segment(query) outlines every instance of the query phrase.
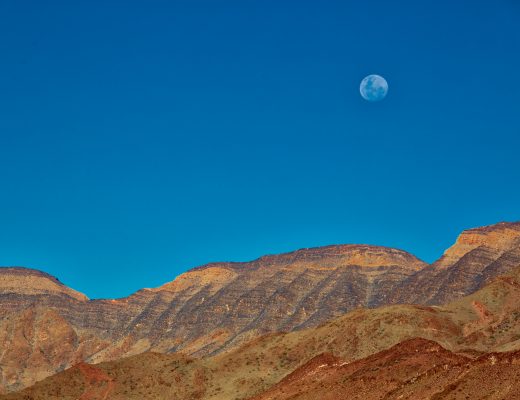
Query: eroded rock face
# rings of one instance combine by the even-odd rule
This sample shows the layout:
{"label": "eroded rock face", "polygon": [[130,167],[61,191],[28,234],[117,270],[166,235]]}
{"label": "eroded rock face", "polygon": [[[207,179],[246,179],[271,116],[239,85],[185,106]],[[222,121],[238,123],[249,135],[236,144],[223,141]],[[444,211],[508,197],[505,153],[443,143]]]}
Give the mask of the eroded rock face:
{"label": "eroded rock face", "polygon": [[26,386],[64,369],[78,362],[108,345],[108,343],[77,330],[54,309],[29,307],[18,314],[0,321],[0,343],[2,343],[1,362],[0,360],[2,378],[1,387],[4,392],[8,389],[15,390]]}
{"label": "eroded rock face", "polygon": [[[86,296],[66,286],[54,277],[50,275],[40,271],[32,269],[20,267],[4,267],[0,269],[0,296],[6,296],[13,295],[24,296],[28,298],[41,296],[42,297],[56,297],[58,302],[60,298],[70,298],[77,301],[84,302],[88,300]],[[20,304],[17,302],[13,302],[12,306],[16,309]],[[6,301],[4,305],[9,305]],[[6,311],[4,308],[2,311]]]}
{"label": "eroded rock face", "polygon": [[[299,250],[291,253],[268,256],[246,263],[215,263],[196,268],[181,275],[173,281],[155,289],[143,289],[126,298],[113,300],[92,300],[64,286],[51,276],[32,270],[13,268],[0,268],[0,337],[10,338],[0,356],[0,390],[16,390],[80,360],[98,362],[149,351],[166,352],[181,351],[194,356],[210,355],[232,347],[268,332],[292,331],[315,326],[360,307],[372,308],[387,304],[400,303],[434,304],[461,297],[477,289],[490,279],[520,264],[520,224],[499,224],[494,226],[466,231],[439,261],[429,266],[410,254],[400,250],[368,245],[343,245]],[[35,337],[16,332],[31,332],[48,332]],[[31,359],[33,353],[43,354],[41,358]],[[58,327],[54,333],[50,325]]]}
{"label": "eroded rock face", "polygon": [[0,338],[4,337],[6,350],[0,357],[2,368],[1,384],[4,390],[15,390],[69,366],[80,360],[95,362],[115,359],[149,350],[164,352],[183,351],[189,354],[204,355],[227,348],[267,332],[294,329],[313,326],[358,307],[380,305],[395,284],[425,266],[423,262],[403,251],[381,247],[346,245],[302,250],[282,255],[266,256],[249,263],[215,263],[200,267],[183,274],[173,281],[155,289],[144,289],[126,298],[114,300],[91,300],[59,283],[55,278],[41,272],[22,268],[4,268],[0,270],[0,303],[1,307]]}
{"label": "eroded rock face", "polygon": [[466,295],[475,291],[482,287],[493,278],[508,271],[520,265],[520,223],[501,223],[496,225],[468,230],[461,234],[454,245],[448,249],[440,259],[431,265],[406,279],[398,285],[388,299],[390,303],[429,304],[441,304]]}
{"label": "eroded rock face", "polygon": [[520,367],[520,266],[506,275],[498,278],[475,293],[442,306],[393,305],[371,309],[358,309],[314,328],[261,336],[238,347],[211,357],[193,359],[178,353],[171,354],[147,353],[95,365],[80,364],[48,378],[23,391],[0,397],[6,400],[73,400],[91,398],[104,398],[117,400],[173,399],[225,400],[234,399],[340,399],[344,398],[373,399],[387,398],[392,399],[499,398],[516,399],[519,388]]}
{"label": "eroded rock face", "polygon": [[80,314],[89,303],[86,296],[65,286],[55,278],[45,273],[27,268],[10,267],[0,268],[0,392],[19,389],[65,368],[85,358],[109,345],[110,341],[103,341],[100,335],[90,333],[74,325],[67,317],[72,314]]}

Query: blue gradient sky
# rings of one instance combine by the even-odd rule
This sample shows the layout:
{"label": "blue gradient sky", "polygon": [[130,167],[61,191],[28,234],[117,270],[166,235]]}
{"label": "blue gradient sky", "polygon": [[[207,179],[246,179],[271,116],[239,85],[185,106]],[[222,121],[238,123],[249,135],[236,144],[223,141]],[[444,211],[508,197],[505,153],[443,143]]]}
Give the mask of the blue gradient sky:
{"label": "blue gradient sky", "polygon": [[[124,296],[139,288],[159,285],[191,267],[215,260],[248,260],[264,254],[335,243],[368,243],[399,247],[432,262],[464,228],[520,218],[520,6],[514,0],[356,1],[73,1],[38,1],[2,0],[0,4],[0,265],[23,265],[44,270],[91,297]],[[359,96],[359,81],[371,72],[383,75],[391,87],[386,101],[369,104]]]}

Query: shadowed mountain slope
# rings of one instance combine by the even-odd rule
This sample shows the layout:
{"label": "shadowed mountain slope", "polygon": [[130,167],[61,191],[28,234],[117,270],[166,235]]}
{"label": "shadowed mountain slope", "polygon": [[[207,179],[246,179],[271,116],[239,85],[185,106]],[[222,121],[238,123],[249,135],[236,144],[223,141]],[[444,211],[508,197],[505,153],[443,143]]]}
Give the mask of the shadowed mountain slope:
{"label": "shadowed mountain slope", "polygon": [[483,286],[492,278],[508,271],[520,264],[520,223],[501,223],[496,225],[468,230],[463,232],[458,238],[455,244],[447,250],[439,260],[401,282],[397,285],[389,299],[389,303],[428,304],[441,304],[475,291]]}
{"label": "shadowed mountain slope", "polygon": [[110,360],[150,350],[161,352],[183,351],[189,354],[203,355],[234,346],[244,341],[268,332],[294,329],[316,325],[328,319],[369,303],[379,304],[397,283],[425,266],[423,262],[403,251],[374,246],[358,246],[346,245],[302,250],[277,256],[267,256],[248,263],[214,263],[188,271],[164,286],[154,289],[144,289],[126,298],[114,300],[87,300],[43,273],[38,276],[48,287],[40,283],[34,287],[25,284],[17,286],[20,274],[31,276],[41,273],[26,269],[6,268],[0,270],[0,336],[5,342],[5,351],[0,356],[2,371],[0,385],[9,390],[20,388],[71,365],[79,360],[96,361]]}
{"label": "shadowed mountain slope", "polygon": [[81,363],[63,372],[48,378],[21,392],[0,397],[4,400],[72,400],[94,393],[105,393],[108,399],[120,400],[173,398],[211,400],[247,399],[256,396],[255,400],[302,398],[352,398],[400,398],[412,398],[416,392],[425,398],[482,398],[499,389],[504,391],[499,399],[514,399],[520,372],[520,266],[493,281],[475,293],[443,306],[392,305],[375,309],[358,309],[317,327],[281,334],[269,334],[252,340],[238,347],[211,357],[191,359],[181,354],[166,354],[146,353],[123,359],[90,366]]}
{"label": "shadowed mountain slope", "polygon": [[246,263],[212,263],[186,272],[173,281],[155,289],[143,289],[126,298],[113,300],[88,300],[82,295],[60,284],[56,279],[37,271],[15,268],[0,268],[0,342],[5,343],[0,358],[0,390],[18,390],[80,361],[100,362],[150,351],[165,353],[179,351],[196,357],[210,355],[225,351],[269,332],[296,331],[316,326],[353,310],[402,303],[437,304],[464,296],[479,288],[494,277],[520,265],[520,224],[501,223],[493,226],[465,231],[440,260],[429,266],[404,251],[382,247],[363,245],[341,245],[299,250],[288,254],[268,256]]}

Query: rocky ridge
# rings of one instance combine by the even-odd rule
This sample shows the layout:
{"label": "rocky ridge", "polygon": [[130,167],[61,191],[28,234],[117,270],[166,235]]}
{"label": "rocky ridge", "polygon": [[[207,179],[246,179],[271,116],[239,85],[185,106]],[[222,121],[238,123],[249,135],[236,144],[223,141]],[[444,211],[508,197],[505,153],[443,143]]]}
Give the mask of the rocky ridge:
{"label": "rocky ridge", "polygon": [[44,296],[67,297],[79,301],[88,301],[87,296],[66,286],[53,276],[41,271],[22,267],[3,267],[0,271],[0,295],[17,294],[27,296]]}
{"label": "rocky ridge", "polygon": [[111,400],[146,400],[169,398],[209,400],[250,399],[258,400],[277,399],[354,398],[365,399],[446,399],[486,398],[517,399],[520,370],[520,266],[471,295],[442,306],[393,305],[372,309],[358,309],[317,327],[286,333],[272,333],[252,340],[237,348],[209,357],[194,359],[181,354],[146,353],[123,359],[89,366],[81,363],[63,372],[48,378],[25,390],[0,398],[4,400],[73,400],[101,393]]}
{"label": "rocky ridge", "polygon": [[493,278],[509,271],[520,264],[520,223],[500,223],[495,225],[467,230],[458,237],[456,243],[447,250],[439,260],[399,283],[395,288],[389,299],[389,304],[441,304],[471,293],[482,287]]}
{"label": "rocky ridge", "polygon": [[180,351],[193,356],[206,356],[230,349],[269,332],[296,331],[315,326],[359,308],[373,308],[388,304],[412,303],[423,304],[439,304],[472,293],[494,277],[510,270],[520,264],[520,224],[503,224],[465,231],[438,262],[428,265],[404,251],[369,245],[344,245],[300,250],[287,254],[268,256],[246,263],[212,263],[186,272],[173,281],[155,289],[144,289],[126,298],[113,300],[89,300],[45,274],[30,276],[39,284],[32,286],[13,284],[20,274],[30,271],[7,268],[0,269],[0,328],[0,339],[6,343],[1,359],[0,391],[17,390],[79,361],[99,362],[151,351],[164,353]]}

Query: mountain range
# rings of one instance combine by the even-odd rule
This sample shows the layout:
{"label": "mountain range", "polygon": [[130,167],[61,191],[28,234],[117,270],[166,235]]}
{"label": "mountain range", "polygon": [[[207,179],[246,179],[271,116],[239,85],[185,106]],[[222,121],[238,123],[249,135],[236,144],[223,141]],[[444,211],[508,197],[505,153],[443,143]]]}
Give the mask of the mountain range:
{"label": "mountain range", "polygon": [[[6,393],[27,389],[1,397],[7,399],[115,399],[166,398],[221,399],[286,399],[335,398],[323,388],[344,388],[335,394],[352,398],[380,398],[384,395],[411,399],[409,389],[436,377],[430,393],[451,393],[450,388],[478,381],[479,374],[498,373],[507,366],[515,375],[520,341],[520,223],[502,223],[464,231],[438,261],[428,264],[401,250],[369,245],[340,245],[298,250],[287,254],[265,256],[247,263],[212,263],[191,270],[159,288],[141,290],[126,298],[110,300],[91,300],[42,272],[26,268],[6,267],[0,269],[0,341],[3,345],[0,356],[1,390]],[[394,382],[380,387],[389,392],[370,392],[374,387],[365,383],[377,378],[369,372],[386,364],[394,366],[382,378]],[[454,371],[469,371],[466,383]]]}

